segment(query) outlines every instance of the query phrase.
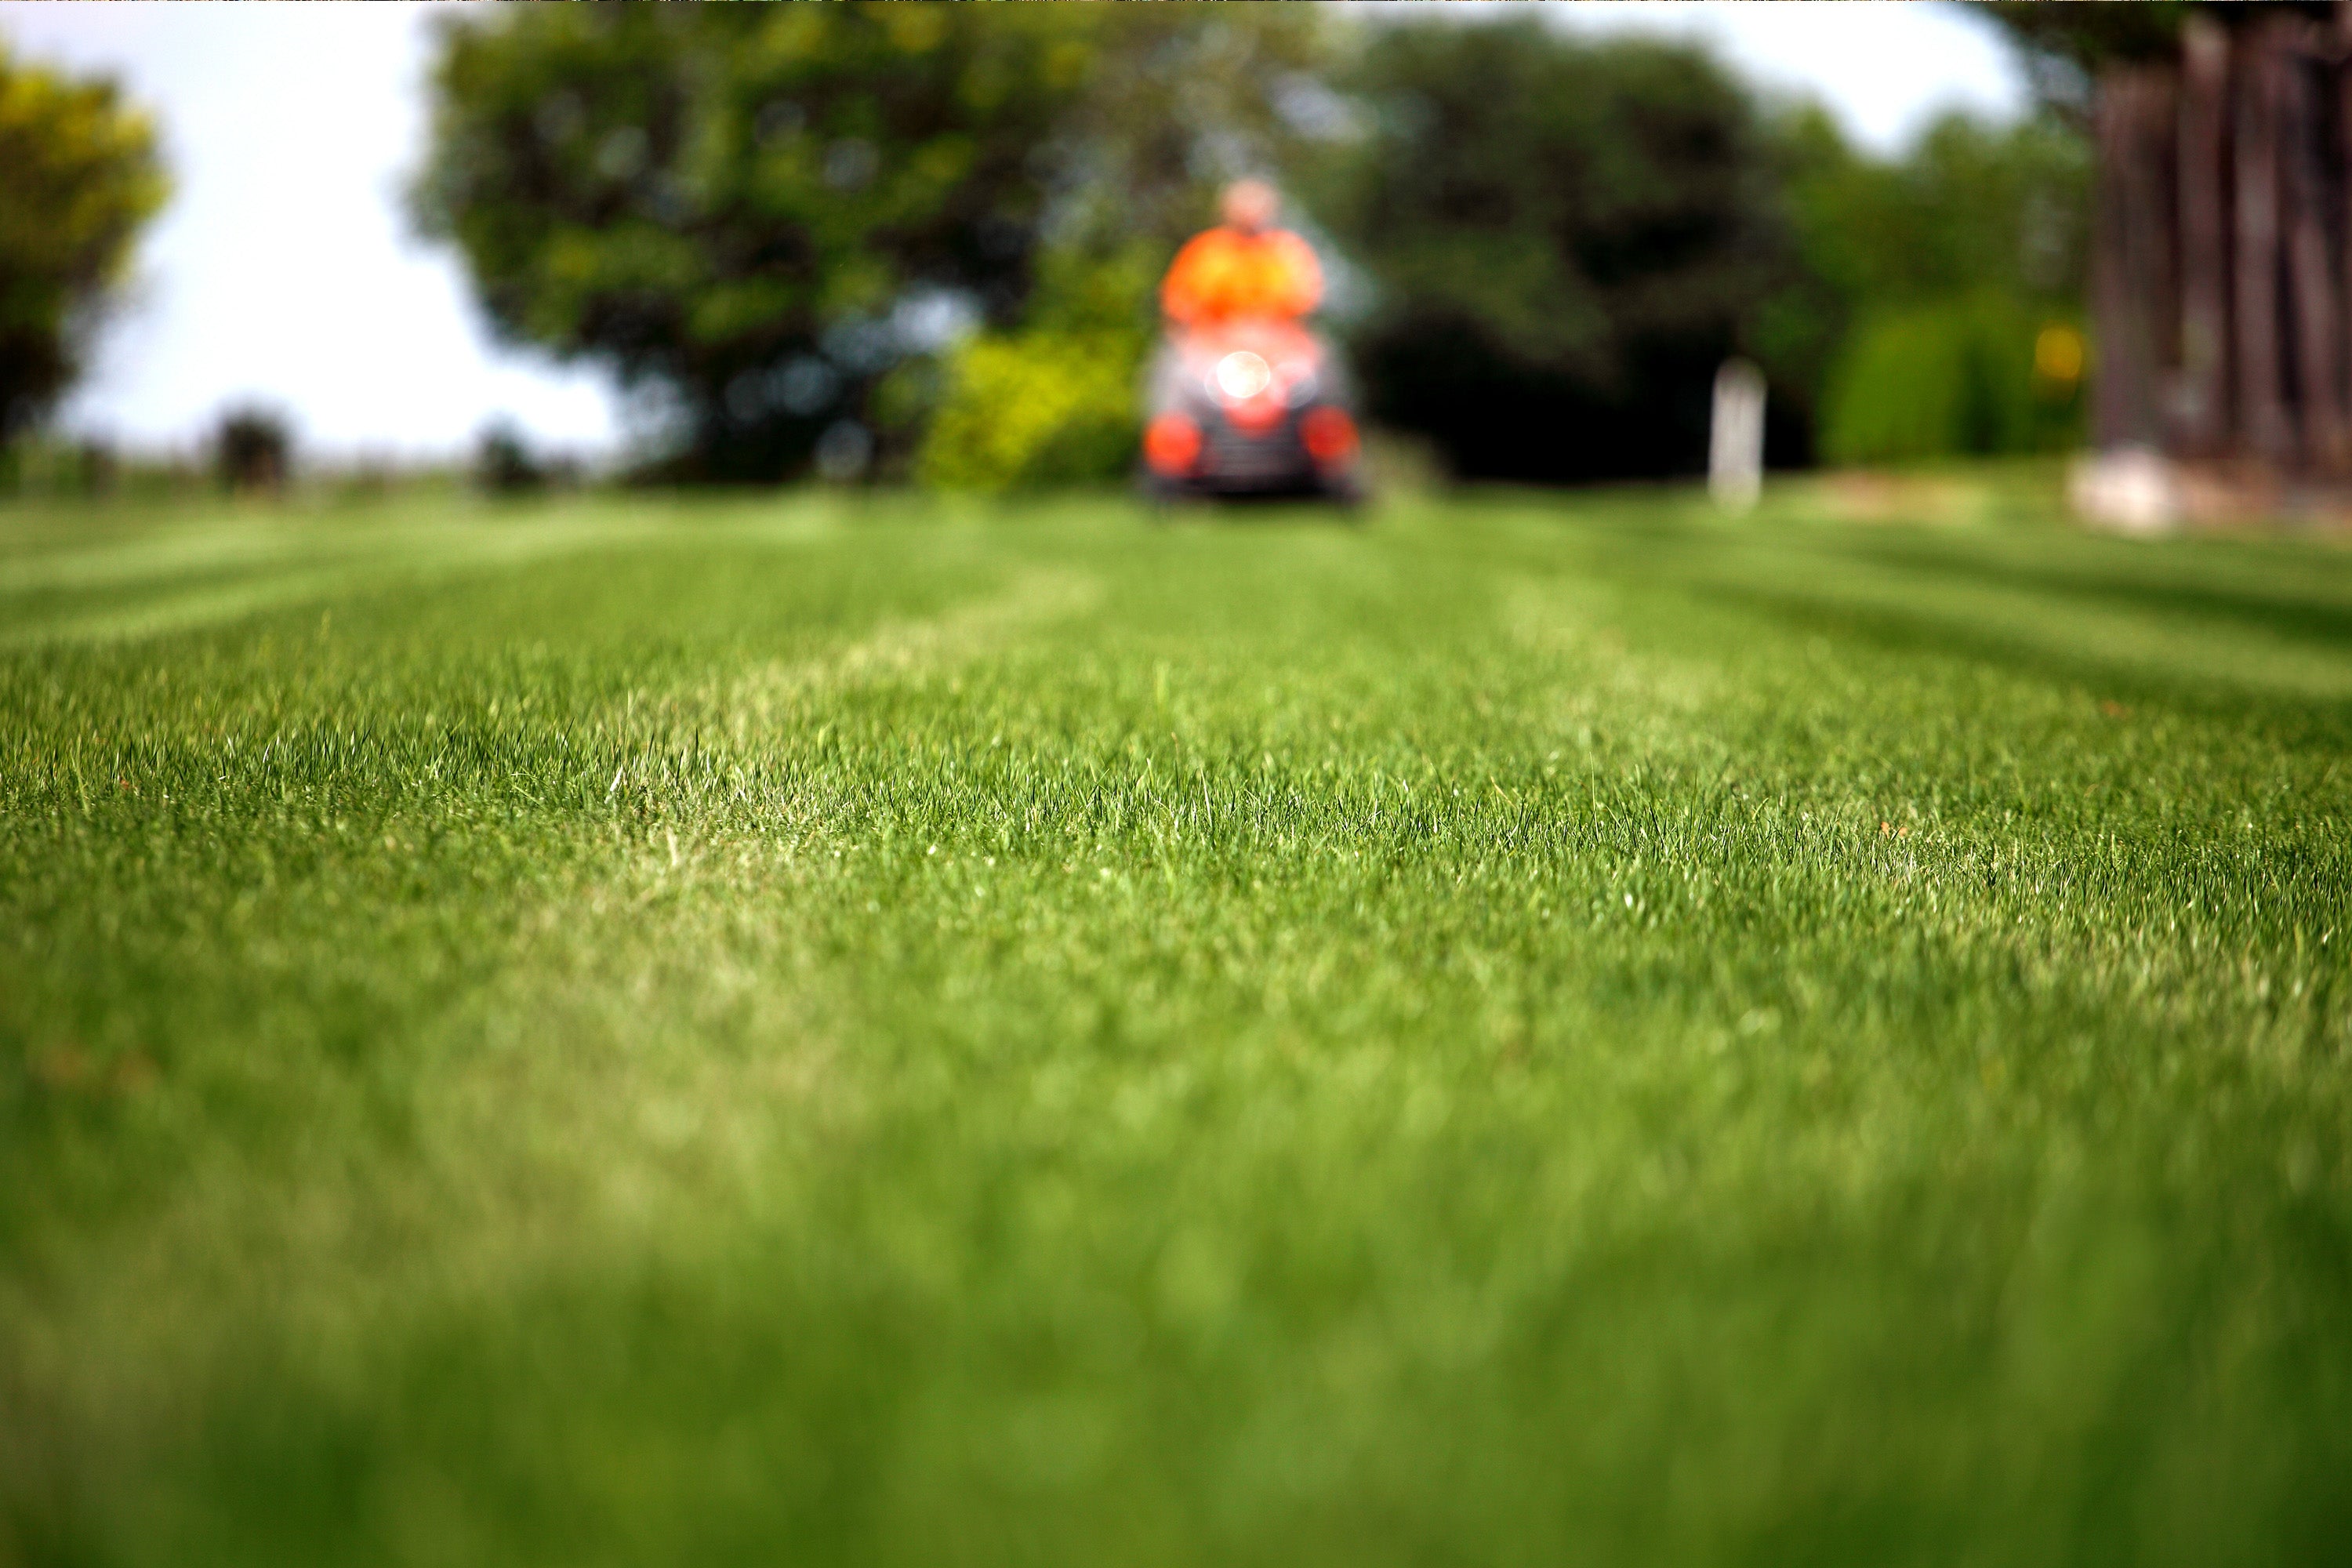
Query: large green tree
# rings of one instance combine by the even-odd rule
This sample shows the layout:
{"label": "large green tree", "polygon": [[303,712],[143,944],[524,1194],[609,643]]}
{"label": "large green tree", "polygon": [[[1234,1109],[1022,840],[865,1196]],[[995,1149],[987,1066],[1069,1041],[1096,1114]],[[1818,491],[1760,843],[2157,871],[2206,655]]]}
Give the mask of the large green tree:
{"label": "large green tree", "polygon": [[1562,480],[1685,470],[1704,464],[1710,381],[1723,356],[1743,346],[1744,324],[1796,263],[1778,198],[1773,146],[1745,90],[1702,49],[1652,40],[1585,41],[1533,20],[1465,26],[1448,22],[1393,26],[1372,36],[1349,81],[1371,111],[1371,127],[1328,202],[1333,223],[1378,283],[1382,302],[1359,344],[1374,415],[1434,438],[1458,471],[1474,476]]}
{"label": "large green tree", "polygon": [[1277,161],[1287,123],[1271,100],[1312,55],[1315,19],[1242,7],[1227,14],[1148,7],[523,7],[449,26],[435,79],[435,141],[415,202],[425,230],[457,242],[493,327],[510,340],[606,367],[671,405],[687,437],[677,471],[730,479],[793,473],[844,420],[912,437],[907,377],[889,374],[958,315],[1003,328],[1020,322],[1045,248],[1110,261],[1140,240],[1172,242],[1207,209],[1201,190],[1219,174]]}
{"label": "large green tree", "polygon": [[111,80],[79,79],[16,60],[0,43],[0,447],[42,417],[74,380],[110,296],[126,271],[138,232],[164,202],[168,191],[150,120],[125,101]]}
{"label": "large green tree", "polygon": [[1034,156],[1089,68],[1085,37],[1047,14],[995,16],[958,7],[789,5],[771,7],[525,7],[448,26],[435,79],[435,137],[415,204],[426,230],[457,243],[491,324],[508,339],[611,368],[625,384],[668,398],[685,426],[683,470],[724,479],[772,478],[801,464],[830,425],[862,415],[867,391],[931,301],[965,300],[992,314],[1010,314],[1025,293],[1045,189]]}

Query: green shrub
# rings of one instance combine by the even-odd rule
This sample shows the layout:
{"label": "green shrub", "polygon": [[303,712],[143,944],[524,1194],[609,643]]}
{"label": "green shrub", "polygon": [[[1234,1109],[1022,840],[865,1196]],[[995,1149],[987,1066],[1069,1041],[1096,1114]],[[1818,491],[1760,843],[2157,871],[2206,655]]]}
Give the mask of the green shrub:
{"label": "green shrub", "polygon": [[1831,461],[1843,463],[1895,462],[1956,456],[2018,454],[2063,448],[2078,437],[2080,383],[2036,377],[2036,336],[2053,324],[2011,299],[1984,295],[1877,310],[1858,320],[1831,374],[1822,446]]}
{"label": "green shrub", "polygon": [[987,492],[1110,481],[1124,475],[1138,447],[1139,343],[1131,333],[1032,331],[1013,334],[984,334],[969,341],[949,362],[947,392],[932,420],[917,462],[917,478],[934,488]]}

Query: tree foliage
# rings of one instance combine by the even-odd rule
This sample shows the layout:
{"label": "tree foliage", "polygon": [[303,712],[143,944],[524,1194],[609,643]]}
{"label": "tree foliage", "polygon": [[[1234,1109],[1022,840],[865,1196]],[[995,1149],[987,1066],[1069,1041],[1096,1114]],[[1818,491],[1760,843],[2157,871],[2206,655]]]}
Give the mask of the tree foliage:
{"label": "tree foliage", "polygon": [[92,330],[127,268],[136,237],[166,198],[168,189],[148,117],[125,102],[110,79],[79,79],[16,60],[0,45],[0,444],[5,444],[45,415],[79,374]]}
{"label": "tree foliage", "polygon": [[1770,146],[1746,92],[1702,49],[1651,40],[1584,41],[1531,20],[1476,26],[1443,22],[1387,27],[1370,41],[1349,82],[1371,108],[1373,130],[1334,193],[1332,220],[1379,285],[1382,307],[1360,342],[1370,406],[1377,416],[1434,438],[1461,473],[1549,480],[1676,470],[1703,461],[1709,379],[1793,258],[1776,205]]}
{"label": "tree foliage", "polygon": [[[1751,354],[1771,376],[1774,460],[1809,457],[1820,419],[1853,383],[1857,334],[1987,344],[1988,323],[2068,315],[2080,283],[2087,164],[2079,139],[2054,119],[2004,132],[1948,121],[1899,161],[1858,155],[1820,110],[1769,113],[1703,48],[1653,40],[1584,40],[1538,21],[1334,26],[1312,7],[789,8],[526,8],[450,27],[436,76],[435,149],[415,194],[423,223],[459,246],[490,321],[510,340],[606,366],[677,417],[683,475],[755,480],[799,472],[829,433],[835,456],[878,447],[885,469],[990,488],[1113,472],[1134,426],[1128,395],[1155,322],[1152,283],[1181,240],[1212,218],[1213,186],[1243,172],[1283,178],[1339,276],[1370,279],[1370,313],[1349,324],[1375,417],[1432,437],[1465,475],[1558,480],[1688,471],[1703,461],[1711,380],[1726,353]],[[1945,358],[1979,379],[2021,352],[2007,342]],[[1969,429],[2023,429],[2016,417],[1969,415]],[[1935,406],[1979,408],[1948,387]]]}
{"label": "tree foliage", "polygon": [[1843,298],[1892,302],[1945,297],[1990,286],[2031,300],[2076,304],[2082,289],[2087,243],[2090,156],[2083,139],[2045,118],[2000,128],[1953,113],[1936,121],[1904,157],[1888,161],[1862,156],[1838,140],[1813,135],[1788,191],[1806,266]]}
{"label": "tree foliage", "polygon": [[1132,466],[1139,434],[1139,384],[1152,341],[1151,292],[1165,254],[1160,246],[1137,239],[1111,255],[1075,245],[1052,248],[1044,258],[1037,290],[1020,331],[981,333],[950,354],[915,468],[919,479],[940,488],[988,492],[1115,480]]}
{"label": "tree foliage", "polygon": [[[854,419],[897,443],[917,438],[905,360],[942,351],[961,327],[1018,327],[1045,250],[1115,264],[1144,236],[1172,244],[1209,209],[1204,189],[1220,175],[1279,162],[1290,125],[1276,99],[1300,81],[1322,32],[1308,17],[1248,7],[1208,16],[1156,7],[537,7],[449,28],[436,78],[435,147],[415,197],[423,226],[459,246],[490,321],[509,340],[608,366],[626,384],[667,396],[685,425],[684,472],[753,479],[796,471],[826,429]],[[1148,320],[1148,288],[1124,301],[1138,328]]]}
{"label": "tree foliage", "polygon": [[2066,356],[2036,353],[2045,334],[2057,334],[2080,365],[2079,335],[2070,322],[2053,321],[1995,289],[1928,300],[1870,305],[1852,323],[1831,371],[1822,402],[1821,445],[1825,458],[1841,464],[1884,464],[1954,457],[2017,454],[2063,447],[2079,435],[2080,375],[2049,375],[2037,363]]}
{"label": "tree foliage", "polygon": [[283,489],[289,478],[293,453],[291,424],[280,411],[257,404],[230,408],[220,419],[213,442],[215,473],[221,487],[231,493],[274,493]]}
{"label": "tree foliage", "polygon": [[1325,80],[1334,58],[1334,30],[1314,6],[1211,6],[1116,5],[1074,8],[1089,47],[1088,81],[1059,127],[1054,150],[1058,190],[1048,239],[1055,247],[1122,264],[1138,245],[1169,253],[1215,216],[1214,192],[1226,180],[1297,169],[1315,147],[1350,136],[1353,111]]}
{"label": "tree foliage", "polygon": [[1766,306],[1757,333],[1792,384],[1815,387],[1818,446],[1832,460],[1861,461],[2035,451],[2067,443],[2080,428],[2080,382],[2036,375],[2035,342],[2045,331],[2073,331],[2081,313],[2088,248],[2090,154],[2082,138],[2053,116],[1998,128],[1955,114],[1938,120],[1902,158],[1873,159],[1849,149],[1816,111],[1790,126],[1790,168],[1785,197],[1803,262],[1802,280]]}
{"label": "tree foliage", "polygon": [[926,331],[923,300],[956,298],[1008,319],[1024,295],[1045,193],[1032,158],[1090,69],[1086,45],[1046,17],[945,7],[790,6],[766,7],[532,7],[448,28],[436,76],[434,146],[415,202],[425,228],[457,243],[489,320],[507,339],[606,365],[626,384],[667,395],[685,421],[689,468],[718,478],[769,478],[803,460],[827,425],[863,415],[864,397],[903,341]]}
{"label": "tree foliage", "polygon": [[953,389],[936,412],[921,451],[917,478],[934,487],[958,490],[995,491],[1097,482],[1115,478],[1131,463],[1137,442],[1136,366],[1113,340],[1099,336],[1036,331],[985,336],[962,346],[951,361]]}

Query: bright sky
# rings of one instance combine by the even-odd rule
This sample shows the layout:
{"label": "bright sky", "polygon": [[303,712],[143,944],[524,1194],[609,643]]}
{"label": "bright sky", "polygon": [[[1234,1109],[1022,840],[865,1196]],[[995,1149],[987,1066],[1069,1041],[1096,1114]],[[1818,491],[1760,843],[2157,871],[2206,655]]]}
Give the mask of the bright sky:
{"label": "bright sky", "polygon": [[[194,446],[227,403],[255,397],[289,411],[306,450],[336,456],[436,457],[462,451],[487,418],[506,414],[544,443],[591,452],[614,447],[623,428],[619,401],[600,376],[493,345],[480,325],[456,259],[410,237],[398,195],[425,143],[423,85],[438,6],[88,5],[0,0],[0,33],[19,54],[86,70],[110,70],[158,115],[177,189],[143,245],[133,298],[103,340],[96,369],[67,408],[66,424],[145,448]],[[1822,98],[1864,144],[1892,151],[1940,110],[1957,105],[2006,118],[2025,101],[2021,74],[1988,24],[1948,4],[1694,4],[1555,5],[1549,14],[1568,28],[1643,29],[1702,38],[1754,80]]]}

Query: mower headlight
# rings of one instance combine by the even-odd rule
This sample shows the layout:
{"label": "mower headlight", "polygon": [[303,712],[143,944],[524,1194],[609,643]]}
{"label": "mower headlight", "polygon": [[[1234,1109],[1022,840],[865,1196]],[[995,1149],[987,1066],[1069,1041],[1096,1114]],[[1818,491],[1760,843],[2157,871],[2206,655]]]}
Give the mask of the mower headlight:
{"label": "mower headlight", "polygon": [[1248,350],[1238,350],[1228,353],[1218,362],[1213,374],[1216,389],[1225,396],[1235,401],[1244,401],[1261,395],[1272,381],[1272,369],[1262,356]]}

